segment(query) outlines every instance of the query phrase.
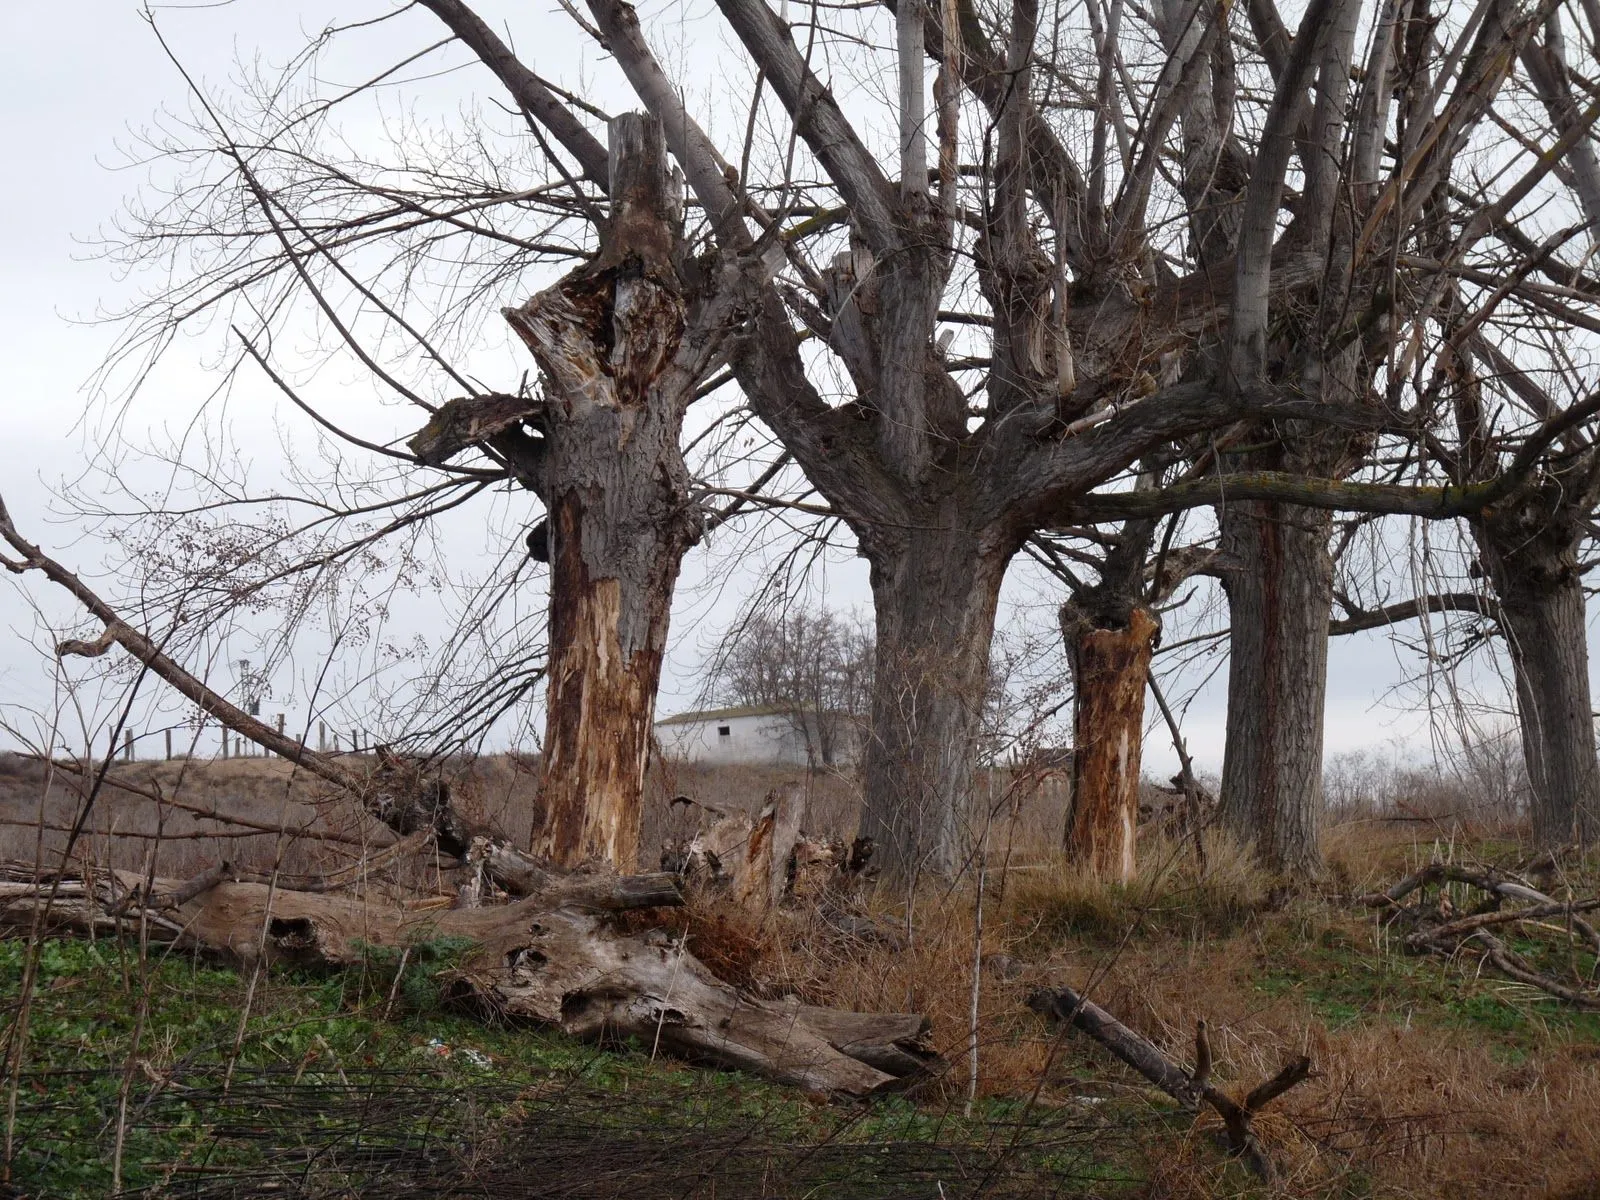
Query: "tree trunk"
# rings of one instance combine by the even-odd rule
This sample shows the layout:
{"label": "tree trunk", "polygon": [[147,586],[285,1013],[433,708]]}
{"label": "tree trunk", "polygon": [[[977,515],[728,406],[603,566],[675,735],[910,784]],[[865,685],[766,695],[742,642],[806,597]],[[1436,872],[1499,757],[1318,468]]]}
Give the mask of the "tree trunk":
{"label": "tree trunk", "polygon": [[947,876],[960,869],[971,831],[973,774],[988,683],[989,660],[999,589],[1010,553],[960,523],[959,505],[951,501],[942,516],[899,531],[892,550],[863,542],[870,563],[876,622],[876,647],[871,728],[864,756],[865,805],[861,833],[875,842],[875,858],[887,873],[905,880],[924,870]]}
{"label": "tree trunk", "polygon": [[1073,801],[1066,830],[1065,847],[1069,860],[1086,866],[1099,877],[1128,883],[1137,869],[1135,843],[1141,771],[1144,704],[1157,621],[1143,605],[1132,606],[1122,624],[1102,623],[1086,608],[1072,601],[1062,607],[1061,624],[1073,675],[1074,702]]}
{"label": "tree trunk", "polygon": [[1274,503],[1230,504],[1220,515],[1223,579],[1230,610],[1230,665],[1221,813],[1225,825],[1243,840],[1254,841],[1258,857],[1272,869],[1295,875],[1311,874],[1319,867],[1318,825],[1322,807],[1322,761],[1329,619],[1332,601],[1332,562],[1327,548],[1332,520],[1328,514]]}
{"label": "tree trunk", "polygon": [[1551,487],[1493,513],[1489,519],[1472,525],[1486,571],[1500,601],[1499,619],[1512,659],[1524,758],[1529,778],[1533,838],[1540,847],[1555,847],[1600,836],[1600,774],[1590,690],[1585,599],[1577,562],[1580,531],[1558,488]]}
{"label": "tree trunk", "polygon": [[637,864],[642,789],[672,595],[683,554],[700,535],[678,439],[694,377],[674,368],[688,311],[673,257],[680,239],[681,199],[675,193],[659,122],[630,113],[611,122],[611,216],[603,232],[599,258],[505,315],[536,356],[546,380],[546,545],[529,548],[551,563],[548,712],[532,851],[563,867],[596,859],[627,872]]}

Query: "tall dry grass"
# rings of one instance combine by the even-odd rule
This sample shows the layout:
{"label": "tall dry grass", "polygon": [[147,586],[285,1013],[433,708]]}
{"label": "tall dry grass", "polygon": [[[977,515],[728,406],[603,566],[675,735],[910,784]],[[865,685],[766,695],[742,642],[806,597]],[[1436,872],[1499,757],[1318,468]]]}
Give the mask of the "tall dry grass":
{"label": "tall dry grass", "polygon": [[[907,897],[885,889],[839,900],[875,914],[905,941],[899,945],[840,934],[815,908],[781,914],[764,925],[733,922],[710,906],[687,916],[692,945],[767,994],[798,994],[817,1003],[928,1014],[952,1071],[924,1100],[933,1105],[957,1101],[965,1092],[970,987],[979,963],[979,1094],[1033,1097],[1039,1105],[1118,1104],[1144,1112],[1172,1112],[1170,1103],[1090,1040],[1049,1027],[1024,1006],[1031,989],[1065,983],[1087,993],[1182,1064],[1191,1061],[1195,1021],[1208,1021],[1219,1083],[1241,1095],[1297,1054],[1310,1055],[1317,1074],[1260,1117],[1260,1133],[1284,1172],[1282,1196],[1499,1197],[1556,1200],[1600,1197],[1600,1047],[1562,1009],[1513,986],[1477,977],[1462,965],[1404,958],[1369,912],[1350,905],[1351,886],[1385,883],[1437,856],[1471,859],[1471,845],[1370,826],[1337,831],[1326,892],[1289,892],[1256,866],[1246,848],[1213,837],[1203,876],[1188,850],[1156,836],[1142,845],[1140,876],[1128,885],[1106,885],[1056,859],[987,875],[982,956],[974,959],[975,891],[971,884],[920,886],[907,924]],[[1186,1200],[1243,1193],[1251,1183],[1218,1149],[1216,1119],[1204,1115],[1154,1126],[1171,1130],[1145,1148],[1146,1196]]]}

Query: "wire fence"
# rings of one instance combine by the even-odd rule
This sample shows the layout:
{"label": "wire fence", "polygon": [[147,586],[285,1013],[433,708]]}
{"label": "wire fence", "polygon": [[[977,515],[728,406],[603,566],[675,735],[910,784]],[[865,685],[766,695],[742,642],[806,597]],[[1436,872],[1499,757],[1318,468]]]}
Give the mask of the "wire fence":
{"label": "wire fence", "polygon": [[[626,1094],[555,1074],[542,1085],[448,1084],[426,1071],[344,1071],[336,1079],[289,1069],[239,1070],[228,1080],[216,1066],[192,1066],[146,1086],[128,1113],[127,1145],[161,1145],[170,1158],[140,1164],[159,1181],[117,1195],[220,1200],[259,1196],[546,1197],[580,1200],[621,1197],[851,1198],[856,1199],[1083,1196],[1090,1181],[1105,1187],[1107,1149],[1118,1142],[1131,1143],[1136,1131],[1086,1110],[1029,1110],[975,1126],[944,1120],[936,1109],[879,1106],[827,1112],[802,1133],[792,1128],[792,1108],[764,1109],[732,1093],[724,1106]],[[25,1078],[19,1120],[36,1131],[73,1126],[49,1120],[52,1100],[36,1097]],[[35,1143],[29,1154],[40,1160],[67,1148]]]}

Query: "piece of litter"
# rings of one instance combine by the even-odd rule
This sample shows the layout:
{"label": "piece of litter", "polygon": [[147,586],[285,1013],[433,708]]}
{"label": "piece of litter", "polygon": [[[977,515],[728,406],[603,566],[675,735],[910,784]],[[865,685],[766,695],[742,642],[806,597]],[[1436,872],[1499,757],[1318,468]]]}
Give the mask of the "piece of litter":
{"label": "piece of litter", "polygon": [[432,1038],[426,1043],[416,1048],[414,1052],[444,1059],[459,1057],[478,1069],[487,1069],[493,1066],[493,1059],[483,1052],[471,1047],[454,1047],[438,1038]]}

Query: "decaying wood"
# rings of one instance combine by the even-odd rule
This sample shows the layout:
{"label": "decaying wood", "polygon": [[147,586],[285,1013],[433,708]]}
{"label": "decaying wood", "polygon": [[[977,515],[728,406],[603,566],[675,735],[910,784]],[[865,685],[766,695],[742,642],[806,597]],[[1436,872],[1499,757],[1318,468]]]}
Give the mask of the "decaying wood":
{"label": "decaying wood", "polygon": [[338,894],[312,894],[264,884],[224,881],[217,872],[192,882],[157,880],[148,906],[127,899],[142,895],[142,879],[128,872],[42,878],[27,866],[0,869],[0,925],[61,931],[112,935],[142,922],[151,942],[218,955],[235,962],[334,967],[360,963],[376,948],[397,949],[437,942],[463,948],[447,976],[458,996],[506,1017],[536,1021],[588,1040],[632,1039],[686,1058],[744,1070],[825,1095],[862,1096],[904,1088],[937,1073],[942,1063],[927,1043],[927,1020],[912,1014],[860,1014],[751,998],[716,979],[682,944],[657,936],[623,936],[608,923],[605,912],[681,903],[681,895],[661,877],[629,878],[606,874],[549,875],[538,892],[505,905],[415,911]]}
{"label": "decaying wood", "polygon": [[[1592,971],[1586,978],[1574,970],[1566,981],[1531,964],[1525,955],[1512,948],[1491,930],[1514,926],[1519,937],[1546,941],[1568,948],[1575,939],[1600,960],[1600,930],[1579,914],[1600,910],[1600,899],[1557,900],[1523,880],[1492,868],[1479,869],[1435,862],[1388,888],[1358,897],[1357,902],[1367,907],[1389,910],[1388,925],[1406,930],[1401,944],[1409,953],[1478,960],[1505,977],[1536,988],[1577,1007],[1600,1011],[1600,987]],[[1427,889],[1453,884],[1475,889],[1485,894],[1484,903],[1466,912],[1460,911],[1444,889],[1430,898]]]}
{"label": "decaying wood", "polygon": [[[145,893],[138,877],[110,873],[95,880],[35,880],[33,868],[16,869],[0,892],[0,924],[31,928],[42,907],[48,925],[85,932],[117,933],[137,918],[154,939],[250,962],[268,959],[334,966],[356,960],[363,946],[403,947],[419,940],[463,937],[472,947],[459,971],[464,989],[510,1015],[542,1020],[583,1038],[636,1037],[684,1056],[748,1070],[819,1092],[863,1095],[906,1085],[914,1060],[920,1077],[939,1068],[921,1017],[899,1017],[889,1026],[747,997],[720,981],[683,948],[618,934],[603,921],[602,913],[681,904],[676,876],[569,872],[533,858],[460,814],[443,780],[424,778],[415,765],[384,749],[377,770],[367,775],[292,741],[216,694],[130,625],[71,572],[20,537],[0,505],[0,533],[24,558],[12,570],[38,570],[70,590],[102,621],[111,638],[225,725],[351,792],[370,813],[403,837],[420,834],[520,900],[507,905],[480,905],[468,894],[452,909],[419,913],[333,894],[298,891],[271,883],[228,882],[224,867],[187,881],[159,881]],[[770,907],[781,893],[799,834],[800,798],[796,789],[778,789],[744,835],[741,868],[731,880],[742,902]],[[865,861],[859,844],[849,861]]]}
{"label": "decaying wood", "polygon": [[543,411],[543,402],[534,397],[498,394],[489,394],[454,399],[441,406],[425,427],[408,441],[408,446],[422,463],[432,466],[440,465],[475,444],[490,444],[505,431],[538,418]]}
{"label": "decaying wood", "polygon": [[1197,1023],[1194,1070],[1187,1071],[1167,1057],[1153,1043],[1121,1023],[1114,1016],[1068,987],[1036,991],[1028,1001],[1034,1011],[1058,1019],[1085,1033],[1187,1109],[1195,1110],[1204,1102],[1223,1120],[1228,1149],[1247,1163],[1263,1179],[1272,1180],[1277,1172],[1255,1133],[1253,1120],[1269,1103],[1311,1076],[1311,1059],[1302,1056],[1289,1062],[1275,1075],[1254,1087],[1241,1103],[1211,1083],[1212,1054],[1204,1020]]}
{"label": "decaying wood", "polygon": [[804,792],[797,783],[783,783],[769,791],[762,809],[754,818],[743,811],[727,814],[714,809],[700,808],[712,820],[689,838],[675,840],[662,848],[662,867],[681,873],[688,883],[725,899],[758,917],[772,911],[790,891],[795,874],[795,851],[800,839],[805,806]]}
{"label": "decaying wood", "polygon": [[543,468],[534,483],[549,512],[544,555],[550,565],[548,701],[533,849],[540,857],[569,868],[593,859],[627,872],[636,866],[643,784],[673,590],[683,555],[702,533],[679,443],[683,416],[704,376],[716,365],[726,314],[712,286],[684,278],[681,179],[671,170],[660,120],[632,112],[610,121],[609,218],[601,229],[599,256],[503,315],[539,364],[548,400],[543,416]]}
{"label": "decaying wood", "polygon": [[845,931],[852,918],[832,919],[841,892],[867,876],[875,845],[868,838],[847,842],[840,838],[809,835],[802,831],[805,813],[805,795],[799,784],[790,781],[772,789],[755,817],[741,811],[729,813],[683,796],[673,798],[672,806],[700,814],[700,823],[693,833],[667,840],[661,849],[660,867],[681,876],[688,885],[721,902],[732,903],[759,920],[785,901],[817,901],[816,910],[830,925]]}
{"label": "decaying wood", "polygon": [[1093,621],[1086,610],[1070,604],[1062,607],[1061,624],[1072,665],[1076,701],[1074,715],[1073,802],[1064,842],[1069,858],[1088,867],[1097,876],[1123,882],[1133,879],[1136,867],[1135,847],[1141,773],[1144,701],[1157,622],[1143,606],[1132,607],[1124,624],[1105,626]]}

